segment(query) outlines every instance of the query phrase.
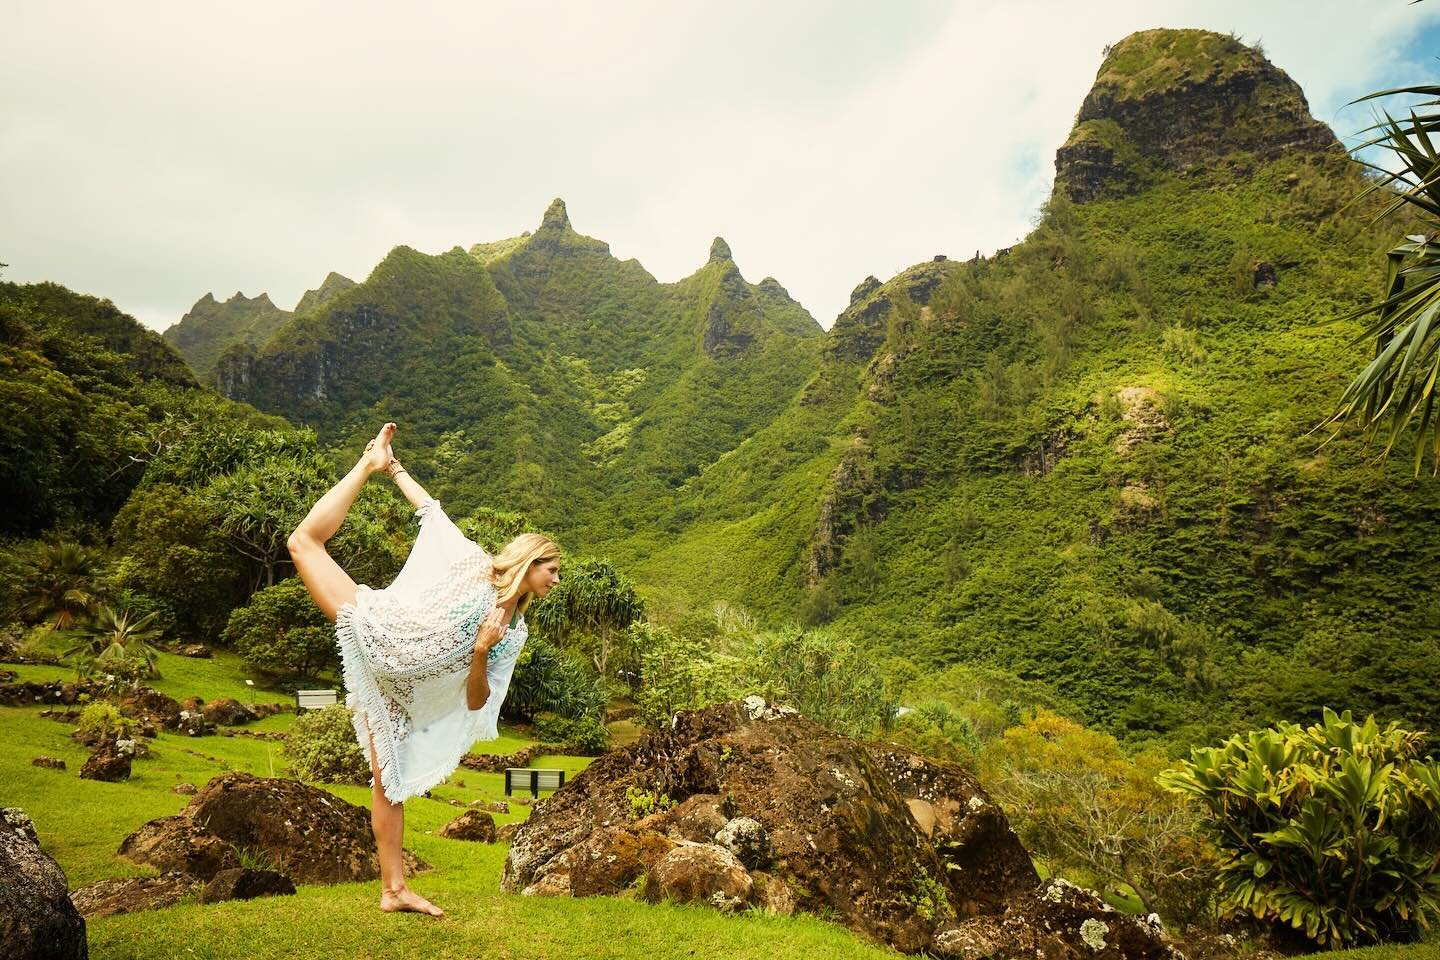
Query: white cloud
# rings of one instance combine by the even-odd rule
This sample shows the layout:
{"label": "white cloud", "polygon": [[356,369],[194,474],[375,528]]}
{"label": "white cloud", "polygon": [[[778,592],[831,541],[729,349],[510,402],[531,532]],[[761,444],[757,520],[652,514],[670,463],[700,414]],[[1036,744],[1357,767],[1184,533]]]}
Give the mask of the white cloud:
{"label": "white cloud", "polygon": [[576,226],[670,281],[700,266],[714,234],[725,235],[747,277],[775,276],[827,326],[864,275],[886,276],[941,251],[957,257],[1010,244],[1023,235],[1049,186],[1053,158],[1097,69],[1103,46],[1137,29],[1196,25],[1262,40],[1269,56],[1303,85],[1316,115],[1347,134],[1368,122],[1364,107],[1337,113],[1342,102],[1376,87],[1435,75],[1433,62],[1406,62],[1409,41],[1440,12],[1394,0],[1360,9],[1351,0],[947,3],[416,3],[102,4],[94,1],[12,7],[0,45],[0,213],[10,280],[51,279],[113,300],[157,329],[175,321],[201,293],[266,292],[286,306],[333,268],[359,279],[396,243],[434,252],[532,229],[552,196],[564,196]]}

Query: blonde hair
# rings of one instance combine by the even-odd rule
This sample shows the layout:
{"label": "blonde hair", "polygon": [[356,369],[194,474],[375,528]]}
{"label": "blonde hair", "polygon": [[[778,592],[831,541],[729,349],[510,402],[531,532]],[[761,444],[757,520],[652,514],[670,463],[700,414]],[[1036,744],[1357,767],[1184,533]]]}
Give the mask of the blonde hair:
{"label": "blonde hair", "polygon": [[[559,547],[546,537],[535,533],[525,533],[513,538],[493,559],[492,582],[496,585],[497,605],[505,603],[521,591],[522,585],[531,565],[535,563],[544,563],[560,559],[561,553]],[[516,610],[517,614],[523,614],[534,596],[527,591],[520,599]]]}

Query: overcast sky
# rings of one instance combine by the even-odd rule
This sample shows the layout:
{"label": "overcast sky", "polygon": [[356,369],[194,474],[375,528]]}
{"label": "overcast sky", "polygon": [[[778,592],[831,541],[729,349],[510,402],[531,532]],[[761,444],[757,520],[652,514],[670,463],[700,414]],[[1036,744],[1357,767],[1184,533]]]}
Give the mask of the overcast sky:
{"label": "overcast sky", "polygon": [[285,309],[333,269],[359,280],[398,243],[431,252],[534,230],[551,198],[564,197],[576,230],[609,242],[618,258],[636,257],[661,281],[674,281],[704,263],[712,236],[724,235],[748,280],[773,275],[827,327],[865,275],[887,276],[940,252],[959,258],[1011,244],[1025,234],[1053,178],[1053,157],[1098,69],[1104,45],[1151,26],[1204,27],[1261,41],[1268,56],[1302,85],[1314,113],[1343,136],[1365,126],[1370,113],[1343,103],[1380,86],[1434,81],[1440,73],[1440,4],[1387,0],[1265,0],[1026,2],[488,2],[215,3],[9,0],[0,41],[0,255],[10,281],[53,280],[112,300],[156,330],[174,323],[201,294],[268,293]]}

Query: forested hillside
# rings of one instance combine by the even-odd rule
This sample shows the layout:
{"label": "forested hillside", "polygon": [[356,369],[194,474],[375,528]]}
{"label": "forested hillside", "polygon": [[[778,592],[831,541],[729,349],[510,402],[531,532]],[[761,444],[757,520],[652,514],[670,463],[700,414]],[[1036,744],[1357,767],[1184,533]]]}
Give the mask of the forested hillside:
{"label": "forested hillside", "polygon": [[654,522],[616,540],[611,554],[675,610],[726,598],[771,619],[829,622],[861,643],[924,668],[984,662],[1054,686],[1092,721],[1125,737],[1196,743],[1248,721],[1317,716],[1323,703],[1435,724],[1440,704],[1429,677],[1440,617],[1431,588],[1440,487],[1412,477],[1408,457],[1377,468],[1352,430],[1325,446],[1319,430],[1363,354],[1345,342],[1359,327],[1326,322],[1378,294],[1385,246],[1402,224],[1371,225],[1375,206],[1345,207],[1365,187],[1359,168],[1308,111],[1298,86],[1235,39],[1196,31],[1147,31],[1110,49],[1069,141],[1057,153],[1057,188],[1034,232],[1016,247],[976,261],[923,263],[884,283],[864,281],[828,335],[820,369],[780,418],[655,507]]}
{"label": "forested hillside", "polygon": [[525,511],[533,520],[587,548],[630,526],[649,506],[771,420],[813,369],[822,331],[811,316],[771,277],[752,285],[741,276],[723,239],[714,241],[707,263],[677,284],[659,284],[637,261],[614,259],[605,243],[575,232],[562,201],[556,200],[534,234],[430,256],[399,246],[360,284],[290,322],[260,347],[239,342],[221,358],[216,374],[222,392],[316,429],[323,441],[355,448],[387,418],[402,424],[397,450],[449,505],[463,513],[483,504]]}

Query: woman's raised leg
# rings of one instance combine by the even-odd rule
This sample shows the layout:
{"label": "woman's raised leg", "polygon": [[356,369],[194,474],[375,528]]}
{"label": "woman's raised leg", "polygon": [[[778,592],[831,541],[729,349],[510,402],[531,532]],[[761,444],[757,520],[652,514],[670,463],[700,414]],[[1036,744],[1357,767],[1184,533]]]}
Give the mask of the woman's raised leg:
{"label": "woman's raised leg", "polygon": [[325,550],[325,543],[335,535],[371,473],[385,468],[391,460],[390,441],[396,429],[395,423],[386,423],[352,469],[315,504],[287,540],[287,546],[298,573],[318,607],[333,622],[342,604],[355,600],[356,583]]}

